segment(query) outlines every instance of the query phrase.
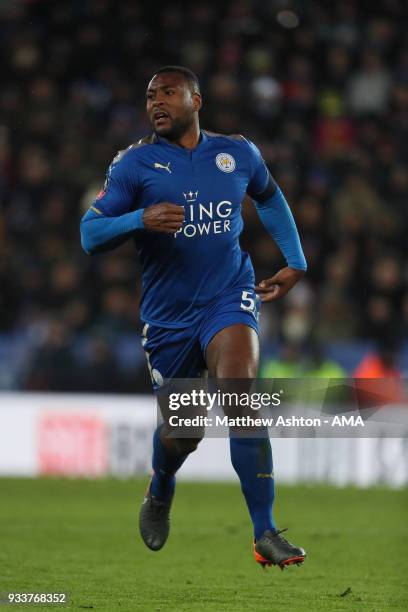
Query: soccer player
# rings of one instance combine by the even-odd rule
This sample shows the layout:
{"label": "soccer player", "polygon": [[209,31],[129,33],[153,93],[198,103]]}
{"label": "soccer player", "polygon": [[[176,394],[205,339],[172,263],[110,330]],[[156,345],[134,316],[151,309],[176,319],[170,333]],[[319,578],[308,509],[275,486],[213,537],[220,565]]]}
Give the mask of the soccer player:
{"label": "soccer player", "polygon": [[[116,156],[109,168],[104,187],[81,221],[81,242],[86,253],[95,253],[112,248],[130,238],[134,240],[142,266],[141,318],[144,324],[142,338],[154,389],[159,389],[165,378],[196,378],[206,369],[216,379],[254,379],[257,374],[259,356],[258,335],[258,304],[284,296],[303,276],[307,267],[294,220],[284,196],[269,172],[256,146],[241,135],[222,135],[199,129],[199,113],[202,103],[198,79],[189,69],[177,66],[166,66],[156,72],[148,85],[146,96],[147,114],[152,126],[152,133]],[[287,541],[276,527],[273,519],[274,483],[271,447],[268,437],[240,437],[230,435],[231,462],[238,475],[254,528],[254,556],[259,564],[284,566],[304,561],[305,551]],[[159,550],[165,544],[169,531],[169,515],[175,488],[175,474],[200,440],[168,437],[162,425],[155,431],[153,439],[153,475],[140,512],[139,523],[142,539],[151,550]],[[241,206],[245,193],[252,197],[261,220],[285,257],[288,266],[256,286],[253,268],[248,254],[241,250],[239,240],[243,225]]]}

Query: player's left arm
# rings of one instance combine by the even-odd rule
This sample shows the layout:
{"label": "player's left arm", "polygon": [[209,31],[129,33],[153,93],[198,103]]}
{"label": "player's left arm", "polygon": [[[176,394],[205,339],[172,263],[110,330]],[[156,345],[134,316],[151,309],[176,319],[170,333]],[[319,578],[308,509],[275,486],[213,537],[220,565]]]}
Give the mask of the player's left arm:
{"label": "player's left arm", "polygon": [[249,143],[251,151],[252,174],[247,189],[247,193],[253,200],[259,216],[266,229],[278,246],[286,260],[287,266],[278,271],[275,275],[260,282],[255,289],[263,301],[267,302],[283,296],[303,277],[307,269],[307,264],[302,248],[298,231],[290,208],[281,190],[270,174],[257,148],[253,144]]}

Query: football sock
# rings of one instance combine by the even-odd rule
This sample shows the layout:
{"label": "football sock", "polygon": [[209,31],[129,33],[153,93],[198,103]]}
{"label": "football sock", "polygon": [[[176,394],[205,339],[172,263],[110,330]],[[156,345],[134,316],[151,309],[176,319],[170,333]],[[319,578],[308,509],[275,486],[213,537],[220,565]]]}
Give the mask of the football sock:
{"label": "football sock", "polygon": [[153,450],[152,465],[154,472],[151,483],[150,491],[154,496],[163,501],[169,501],[174,493],[175,485],[175,474],[189,454],[178,454],[169,452],[164,446],[160,437],[161,425],[155,431],[153,438]]}
{"label": "football sock", "polygon": [[269,437],[253,438],[244,438],[234,437],[233,432],[230,436],[230,451],[232,464],[240,480],[242,489],[254,527],[255,540],[258,540],[267,529],[274,530],[275,526],[272,515],[272,508],[274,500],[274,482],[271,446]]}

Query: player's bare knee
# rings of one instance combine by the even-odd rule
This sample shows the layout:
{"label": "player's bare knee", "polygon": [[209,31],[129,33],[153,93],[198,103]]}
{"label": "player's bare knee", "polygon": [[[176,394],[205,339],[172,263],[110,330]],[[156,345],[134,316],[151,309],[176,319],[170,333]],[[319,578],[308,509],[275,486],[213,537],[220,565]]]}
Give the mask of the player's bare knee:
{"label": "player's bare knee", "polygon": [[257,364],[251,360],[246,361],[238,358],[234,358],[225,363],[219,364],[217,368],[216,377],[220,379],[241,379],[256,378],[257,372]]}
{"label": "player's bare knee", "polygon": [[197,438],[179,438],[175,441],[175,445],[179,454],[189,454],[195,451],[202,439],[202,437]]}

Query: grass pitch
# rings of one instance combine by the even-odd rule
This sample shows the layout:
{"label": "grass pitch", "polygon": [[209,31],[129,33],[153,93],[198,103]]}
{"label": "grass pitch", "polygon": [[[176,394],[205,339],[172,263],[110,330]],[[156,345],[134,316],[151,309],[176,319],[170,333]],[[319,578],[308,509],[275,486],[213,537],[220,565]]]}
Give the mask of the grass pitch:
{"label": "grass pitch", "polygon": [[[252,559],[250,525],[238,484],[217,484],[179,483],[172,516],[172,531],[166,547],[157,554],[147,550],[139,539],[137,524],[138,509],[147,481],[100,481],[0,479],[0,592],[69,592],[70,602],[64,609],[127,612],[137,610],[157,612],[180,611],[257,611],[302,612],[355,611],[382,612],[389,610],[405,612],[408,608],[407,579],[408,492],[382,489],[359,490],[324,487],[277,487],[276,515],[279,527],[289,526],[288,539],[305,547],[308,557],[303,567],[292,567],[282,571],[275,567],[263,571]],[[29,605],[16,605],[3,609],[28,610]],[[33,609],[48,610],[53,606],[35,605]]]}

